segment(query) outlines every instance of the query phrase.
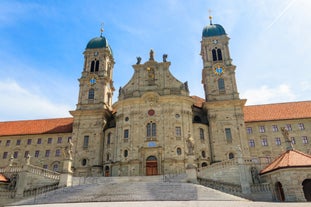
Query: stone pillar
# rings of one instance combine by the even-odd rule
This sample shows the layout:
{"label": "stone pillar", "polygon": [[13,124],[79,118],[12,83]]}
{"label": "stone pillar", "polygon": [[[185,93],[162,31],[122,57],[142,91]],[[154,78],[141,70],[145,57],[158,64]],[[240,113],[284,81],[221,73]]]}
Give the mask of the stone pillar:
{"label": "stone pillar", "polygon": [[239,156],[238,159],[239,171],[240,177],[240,181],[242,189],[242,193],[247,195],[251,193],[250,186],[250,173],[247,166],[244,164],[244,160],[243,157]]}
{"label": "stone pillar", "polygon": [[65,159],[63,163],[63,170],[60,176],[59,186],[62,187],[66,186],[67,187],[72,186],[72,177],[73,173],[71,169],[72,165],[72,159],[70,158],[66,159]]}
{"label": "stone pillar", "polygon": [[18,176],[16,184],[16,198],[23,198],[23,194],[27,184],[27,179],[28,181],[27,176],[28,178],[27,173],[28,175],[27,170],[28,166],[26,164],[24,167],[23,165],[23,169],[22,171],[18,173]]}

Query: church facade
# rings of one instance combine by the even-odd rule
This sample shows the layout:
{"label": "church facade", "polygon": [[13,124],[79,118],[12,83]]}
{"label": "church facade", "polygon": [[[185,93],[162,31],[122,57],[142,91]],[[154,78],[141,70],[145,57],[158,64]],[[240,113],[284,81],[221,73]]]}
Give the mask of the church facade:
{"label": "church facade", "polygon": [[[289,133],[293,144],[295,148],[310,155],[311,113],[311,101],[260,105],[254,106],[245,106],[246,100],[240,99],[235,76],[236,66],[232,63],[229,46],[229,39],[222,25],[210,23],[203,29],[201,42],[202,72],[202,82],[205,93],[205,98],[189,95],[188,83],[176,79],[170,71],[170,63],[167,59],[167,55],[163,54],[162,60],[155,60],[154,51],[149,51],[149,59],[145,62],[141,62],[141,58],[137,57],[137,62],[133,67],[134,73],[128,83],[116,91],[113,84],[114,59],[110,45],[104,36],[94,38],[89,41],[84,52],[84,64],[82,73],[79,79],[79,95],[76,109],[71,111],[72,118],[67,118],[5,122],[0,122],[0,167],[22,164],[29,153],[32,157],[30,161],[34,164],[55,171],[61,171],[63,151],[70,139],[73,144],[73,171],[75,176],[142,176],[184,173],[189,162],[193,162],[198,169],[203,168],[224,160],[232,159],[238,156],[262,158],[268,161],[277,156],[286,150],[280,128],[285,126]],[[115,94],[119,96],[117,102],[112,103],[112,98]]]}

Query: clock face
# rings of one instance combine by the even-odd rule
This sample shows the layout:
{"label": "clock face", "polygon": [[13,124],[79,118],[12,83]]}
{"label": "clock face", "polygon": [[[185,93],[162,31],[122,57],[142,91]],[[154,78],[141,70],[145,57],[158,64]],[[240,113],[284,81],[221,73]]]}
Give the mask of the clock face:
{"label": "clock face", "polygon": [[218,40],[213,40],[213,43],[216,44],[218,43]]}
{"label": "clock face", "polygon": [[97,56],[98,54],[97,50],[95,53],[94,51],[94,56]]}
{"label": "clock face", "polygon": [[221,64],[215,64],[213,68],[214,68],[214,73],[217,75],[222,75],[224,72],[224,66]]}

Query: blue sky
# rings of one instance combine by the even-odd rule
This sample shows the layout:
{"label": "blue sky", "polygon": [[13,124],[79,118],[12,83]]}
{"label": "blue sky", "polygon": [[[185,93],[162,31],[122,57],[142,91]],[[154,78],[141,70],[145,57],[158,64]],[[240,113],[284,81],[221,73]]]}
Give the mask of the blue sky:
{"label": "blue sky", "polygon": [[188,81],[191,95],[204,96],[201,80],[202,60],[199,54],[202,29],[209,23],[207,10],[212,9],[213,23],[221,24],[230,38],[230,54],[236,67],[237,83],[241,98],[247,98],[247,105],[282,102],[311,100],[311,58],[310,54],[311,42],[311,0],[192,0],[121,0],[117,1],[105,0],[98,1],[84,0],[23,1],[1,0],[0,7],[0,121],[49,118],[71,116],[67,111],[75,109],[78,97],[78,82],[83,66],[83,52],[88,41],[92,38],[100,35],[100,25],[104,23],[104,34],[112,48],[116,64],[114,68],[115,102],[117,98],[118,87],[125,85],[133,73],[132,65],[136,63],[136,56],[142,56],[142,62],[147,61],[151,47],[155,52],[155,59],[162,62],[162,54],[167,53],[173,75],[183,82]]}

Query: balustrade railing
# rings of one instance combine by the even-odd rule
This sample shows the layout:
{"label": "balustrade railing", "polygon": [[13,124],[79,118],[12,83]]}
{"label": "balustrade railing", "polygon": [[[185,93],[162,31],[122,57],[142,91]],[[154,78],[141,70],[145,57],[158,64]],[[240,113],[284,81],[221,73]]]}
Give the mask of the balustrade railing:
{"label": "balustrade railing", "polygon": [[236,195],[241,195],[242,193],[242,188],[240,185],[236,184],[229,183],[225,182],[217,181],[209,179],[202,178],[198,178],[198,183],[202,185],[208,187],[224,192]]}

